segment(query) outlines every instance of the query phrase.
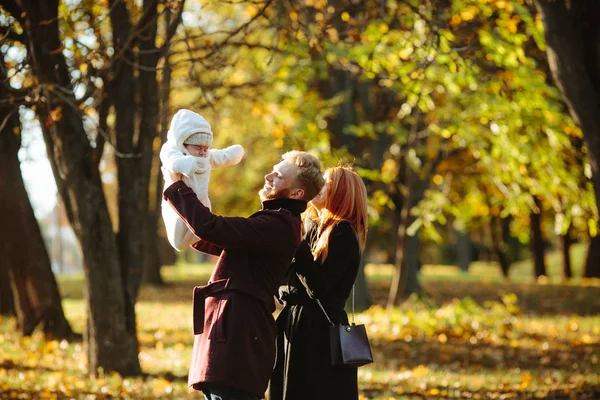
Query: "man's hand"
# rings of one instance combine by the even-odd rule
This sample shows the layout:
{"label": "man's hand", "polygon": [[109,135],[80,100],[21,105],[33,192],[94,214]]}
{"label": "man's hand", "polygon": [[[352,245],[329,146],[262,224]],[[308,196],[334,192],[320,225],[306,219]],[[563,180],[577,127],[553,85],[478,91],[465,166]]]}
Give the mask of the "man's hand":
{"label": "man's hand", "polygon": [[169,186],[173,183],[182,179],[182,174],[181,173],[173,172],[168,170],[164,167],[160,167],[163,174],[163,177],[167,186]]}

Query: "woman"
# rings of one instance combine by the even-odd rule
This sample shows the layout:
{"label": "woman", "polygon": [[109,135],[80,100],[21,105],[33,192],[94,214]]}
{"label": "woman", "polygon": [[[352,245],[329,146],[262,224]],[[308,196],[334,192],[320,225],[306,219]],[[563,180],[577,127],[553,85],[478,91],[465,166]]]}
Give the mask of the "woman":
{"label": "woman", "polygon": [[280,288],[280,297],[285,306],[278,317],[277,358],[269,389],[269,400],[337,400],[358,400],[357,368],[331,365],[329,343],[329,321],[314,299],[319,299],[334,324],[348,324],[348,317],[343,307],[351,293],[360,263],[360,256],[366,240],[367,224],[367,197],[365,185],[359,176],[350,167],[335,167],[327,170],[324,176],[326,183],[322,190],[309,205],[305,218],[305,239],[301,244],[291,267],[287,285]]}

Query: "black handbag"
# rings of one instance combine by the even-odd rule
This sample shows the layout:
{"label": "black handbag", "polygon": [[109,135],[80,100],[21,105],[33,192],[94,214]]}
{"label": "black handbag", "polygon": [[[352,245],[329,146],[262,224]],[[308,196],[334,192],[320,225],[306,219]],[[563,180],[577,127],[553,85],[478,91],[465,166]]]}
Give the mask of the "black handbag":
{"label": "black handbag", "polygon": [[329,328],[330,352],[332,365],[336,366],[345,365],[355,367],[359,367],[373,362],[372,354],[365,327],[363,324],[357,325],[354,322],[354,288],[353,286],[352,311],[352,321],[350,325],[334,324],[329,317],[321,303],[318,299],[315,299],[331,325]]}

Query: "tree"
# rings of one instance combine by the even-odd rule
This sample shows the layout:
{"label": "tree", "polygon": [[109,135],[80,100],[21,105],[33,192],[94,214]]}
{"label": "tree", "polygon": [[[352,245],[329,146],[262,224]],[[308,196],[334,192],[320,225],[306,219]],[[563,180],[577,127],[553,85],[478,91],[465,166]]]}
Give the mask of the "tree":
{"label": "tree", "polygon": [[137,339],[127,328],[126,315],[126,302],[123,289],[126,283],[120,267],[117,244],[113,232],[98,170],[92,156],[94,151],[89,142],[78,109],[72,106],[76,101],[61,43],[58,26],[58,0],[47,2],[24,1],[12,5],[11,14],[24,28],[27,38],[27,46],[31,59],[33,72],[39,81],[39,88],[44,101],[39,102],[37,112],[40,118],[49,158],[60,194],[66,209],[69,220],[80,242],[84,259],[84,269],[86,280],[85,294],[88,311],[86,339],[90,372],[94,374],[99,367],[125,374],[137,373],[140,369],[137,354]]}
{"label": "tree", "polygon": [[0,315],[14,315],[15,313],[14,303],[13,296],[11,291],[9,278],[8,274],[8,270],[4,268],[0,268]]}
{"label": "tree", "polygon": [[[26,336],[31,335],[37,326],[41,326],[46,339],[72,339],[76,337],[65,317],[56,280],[52,271],[49,256],[23,182],[18,154],[21,144],[20,126],[18,108],[7,104],[1,104],[0,110],[0,190],[4,194],[0,200],[0,220],[3,226],[0,230],[0,271],[1,288],[0,310],[3,313],[15,311],[21,333]],[[3,83],[0,87],[0,98],[4,99],[9,98],[10,87]],[[1,69],[0,76],[1,82],[6,82],[5,70]]]}
{"label": "tree", "polygon": [[592,236],[586,260],[585,277],[600,277],[600,237],[597,233],[600,222],[600,75],[600,35],[596,17],[600,11],[600,3],[591,1],[535,0],[544,27],[548,60],[554,80],[561,91],[569,107],[570,114],[580,127],[586,144],[596,202],[595,218],[590,220],[590,232]]}

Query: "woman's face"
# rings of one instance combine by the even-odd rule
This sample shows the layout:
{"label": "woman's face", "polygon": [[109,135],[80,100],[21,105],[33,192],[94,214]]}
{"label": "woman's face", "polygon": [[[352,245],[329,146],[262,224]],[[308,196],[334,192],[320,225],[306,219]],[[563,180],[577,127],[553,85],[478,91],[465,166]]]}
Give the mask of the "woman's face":
{"label": "woman's face", "polygon": [[325,183],[321,191],[315,197],[311,202],[311,204],[317,208],[319,210],[320,210],[325,206],[327,195],[327,190],[329,183],[329,178],[328,173],[325,173],[324,177]]}

